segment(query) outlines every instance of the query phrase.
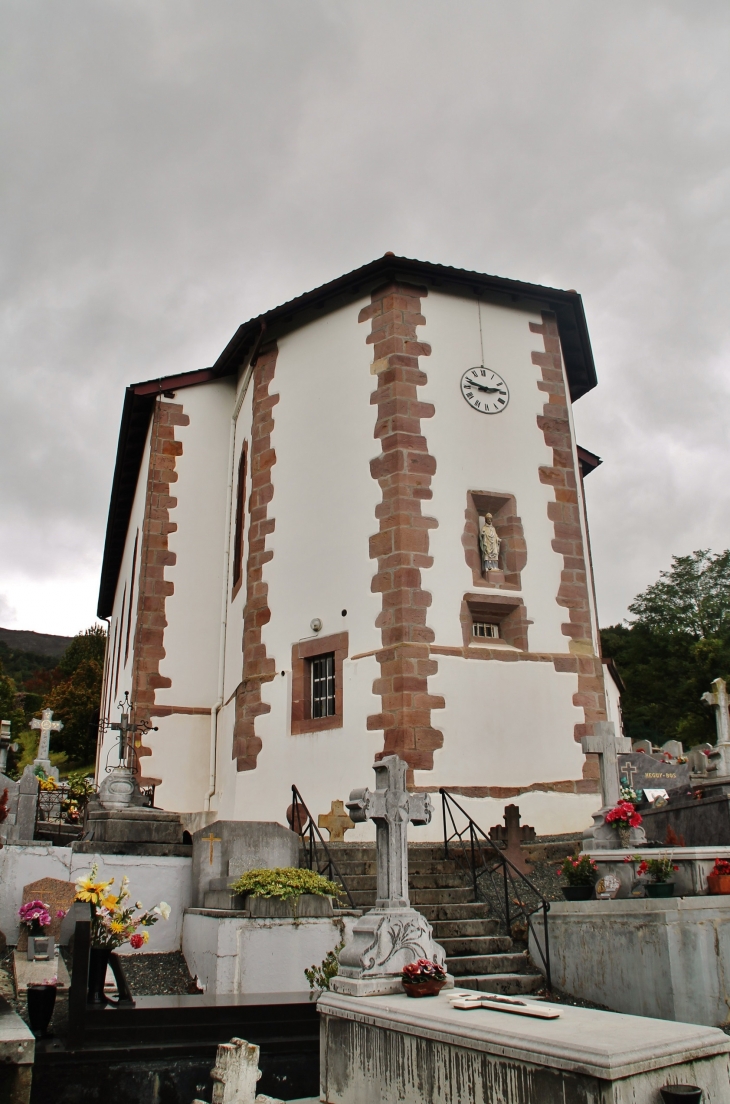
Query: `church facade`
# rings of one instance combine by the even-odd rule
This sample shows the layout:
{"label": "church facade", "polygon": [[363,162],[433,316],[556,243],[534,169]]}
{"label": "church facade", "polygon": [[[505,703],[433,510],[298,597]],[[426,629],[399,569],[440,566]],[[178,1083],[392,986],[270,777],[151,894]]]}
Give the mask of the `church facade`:
{"label": "church facade", "polygon": [[[356,787],[372,785],[372,761],[395,752],[408,763],[410,788],[451,791],[485,830],[500,820],[506,799],[519,802],[523,819],[544,834],[582,829],[600,803],[597,762],[582,752],[580,740],[598,720],[618,720],[616,691],[601,662],[582,480],[598,460],[576,444],[570,406],[597,383],[580,295],[388,255],[241,326],[212,368],[134,385],[127,389],[109,514],[98,613],[110,623],[101,716],[115,721],[118,701],[128,692],[136,722],[146,720],[157,729],[133,738],[142,780],[155,785],[157,805],[207,818],[283,821],[295,783],[315,818]],[[97,771],[113,760],[114,733],[100,736]],[[439,816],[417,838],[440,835]]]}

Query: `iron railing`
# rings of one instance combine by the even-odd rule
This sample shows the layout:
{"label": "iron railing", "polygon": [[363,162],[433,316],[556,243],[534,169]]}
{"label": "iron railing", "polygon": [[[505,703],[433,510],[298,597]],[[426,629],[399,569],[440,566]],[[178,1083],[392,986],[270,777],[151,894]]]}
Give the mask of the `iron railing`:
{"label": "iron railing", "polygon": [[39,789],[37,798],[35,828],[34,834],[35,838],[51,839],[60,842],[64,840],[71,842],[82,835],[85,829],[89,795],[76,793],[67,783],[61,782],[52,790]]}
{"label": "iron railing", "polygon": [[301,795],[296,786],[292,784],[291,829],[299,835],[303,845],[304,861],[307,868],[325,876],[331,881],[339,882],[347,896],[351,909],[356,907],[350,890]]}
{"label": "iron railing", "polygon": [[[522,920],[525,932],[531,934],[545,970],[548,991],[552,989],[551,978],[548,921],[550,905],[530,879],[507,858],[501,849],[445,789],[441,788],[444,835],[444,858],[454,858],[461,867],[470,872],[475,901],[484,900],[501,912],[509,936],[513,935],[513,926]],[[535,931],[533,919],[540,911],[542,915],[543,941],[542,947]],[[459,813],[464,819],[463,827],[457,828],[456,817]]]}

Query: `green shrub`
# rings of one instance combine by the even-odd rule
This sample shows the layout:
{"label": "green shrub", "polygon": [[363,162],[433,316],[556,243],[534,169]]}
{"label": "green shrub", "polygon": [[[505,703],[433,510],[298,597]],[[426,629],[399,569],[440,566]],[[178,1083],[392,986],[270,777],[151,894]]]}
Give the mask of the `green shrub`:
{"label": "green shrub", "polygon": [[313,964],[310,969],[305,969],[304,973],[312,991],[319,993],[330,989],[330,980],[338,974],[339,965],[338,956],[345,944],[343,939],[334,949],[328,953],[320,965]]}
{"label": "green shrub", "polygon": [[312,870],[295,868],[276,868],[272,869],[256,869],[245,872],[231,887],[238,895],[270,898],[274,897],[283,900],[296,899],[305,894],[338,897],[344,892],[340,886]]}

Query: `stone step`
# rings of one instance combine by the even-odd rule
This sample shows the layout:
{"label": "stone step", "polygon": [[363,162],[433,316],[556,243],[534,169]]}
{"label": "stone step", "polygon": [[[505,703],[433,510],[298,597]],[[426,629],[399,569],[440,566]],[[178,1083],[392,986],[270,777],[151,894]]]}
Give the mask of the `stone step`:
{"label": "stone step", "polygon": [[541,974],[496,973],[491,975],[459,976],[457,984],[459,988],[510,995],[517,995],[534,993],[544,988],[545,980]]}
{"label": "stone step", "polygon": [[437,940],[446,952],[447,958],[466,957],[470,959],[493,955],[502,955],[513,950],[513,942],[510,937],[497,935],[469,937],[465,937],[460,933],[458,937],[442,938]]}
{"label": "stone step", "polygon": [[[409,890],[413,892],[418,890],[455,889],[471,889],[471,880],[466,876],[451,872],[440,874],[414,874],[409,877]],[[359,891],[372,890],[374,894],[377,886],[377,877],[373,874],[347,874],[342,873],[349,889]]]}
{"label": "stone step", "polygon": [[482,938],[499,934],[500,924],[498,920],[488,919],[468,920],[437,920],[432,922],[433,933],[434,937],[438,942],[443,944],[444,940],[455,938]]}
{"label": "stone step", "polygon": [[[328,849],[334,860],[339,864],[340,857],[346,861],[356,861],[374,859],[376,854],[376,847],[374,843],[356,845],[347,843],[341,844],[327,844]],[[443,844],[409,845],[409,861],[434,860],[445,859]]]}
{"label": "stone step", "polygon": [[481,902],[470,902],[466,903],[444,903],[428,904],[422,903],[417,910],[431,923],[439,921],[459,922],[469,920],[486,920],[491,919],[487,905]]}
{"label": "stone step", "polygon": [[506,973],[523,974],[533,968],[528,957],[525,953],[508,953],[502,954],[473,955],[452,957],[447,957],[446,962],[448,970],[455,977]]}
{"label": "stone step", "polygon": [[[454,873],[461,877],[464,873],[460,867],[455,863],[441,859],[437,860],[418,860],[409,862],[409,876],[430,874],[441,875],[448,873]],[[368,860],[359,859],[355,860],[335,859],[338,868],[344,877],[367,875],[377,875],[377,861],[373,858]]]}
{"label": "stone step", "polygon": [[416,888],[410,891],[411,905],[419,910],[421,905],[432,905],[465,904],[471,902],[472,892],[470,887],[456,888],[426,889]]}

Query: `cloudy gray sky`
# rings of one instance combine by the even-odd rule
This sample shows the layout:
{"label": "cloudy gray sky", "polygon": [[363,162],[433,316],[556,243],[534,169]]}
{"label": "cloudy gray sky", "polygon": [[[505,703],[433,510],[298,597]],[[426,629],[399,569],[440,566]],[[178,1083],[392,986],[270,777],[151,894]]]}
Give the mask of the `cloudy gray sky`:
{"label": "cloudy gray sky", "polygon": [[127,382],[210,365],[241,321],[388,251],[582,292],[599,373],[599,387],[574,408],[580,442],[605,458],[587,484],[601,622],[621,620],[632,597],[677,555],[699,547],[726,548],[730,489],[727,429],[730,378],[729,261],[730,4],[717,0],[327,0],[0,0],[0,140],[2,151],[0,410],[0,625],[71,634],[92,622],[123,389]]}

